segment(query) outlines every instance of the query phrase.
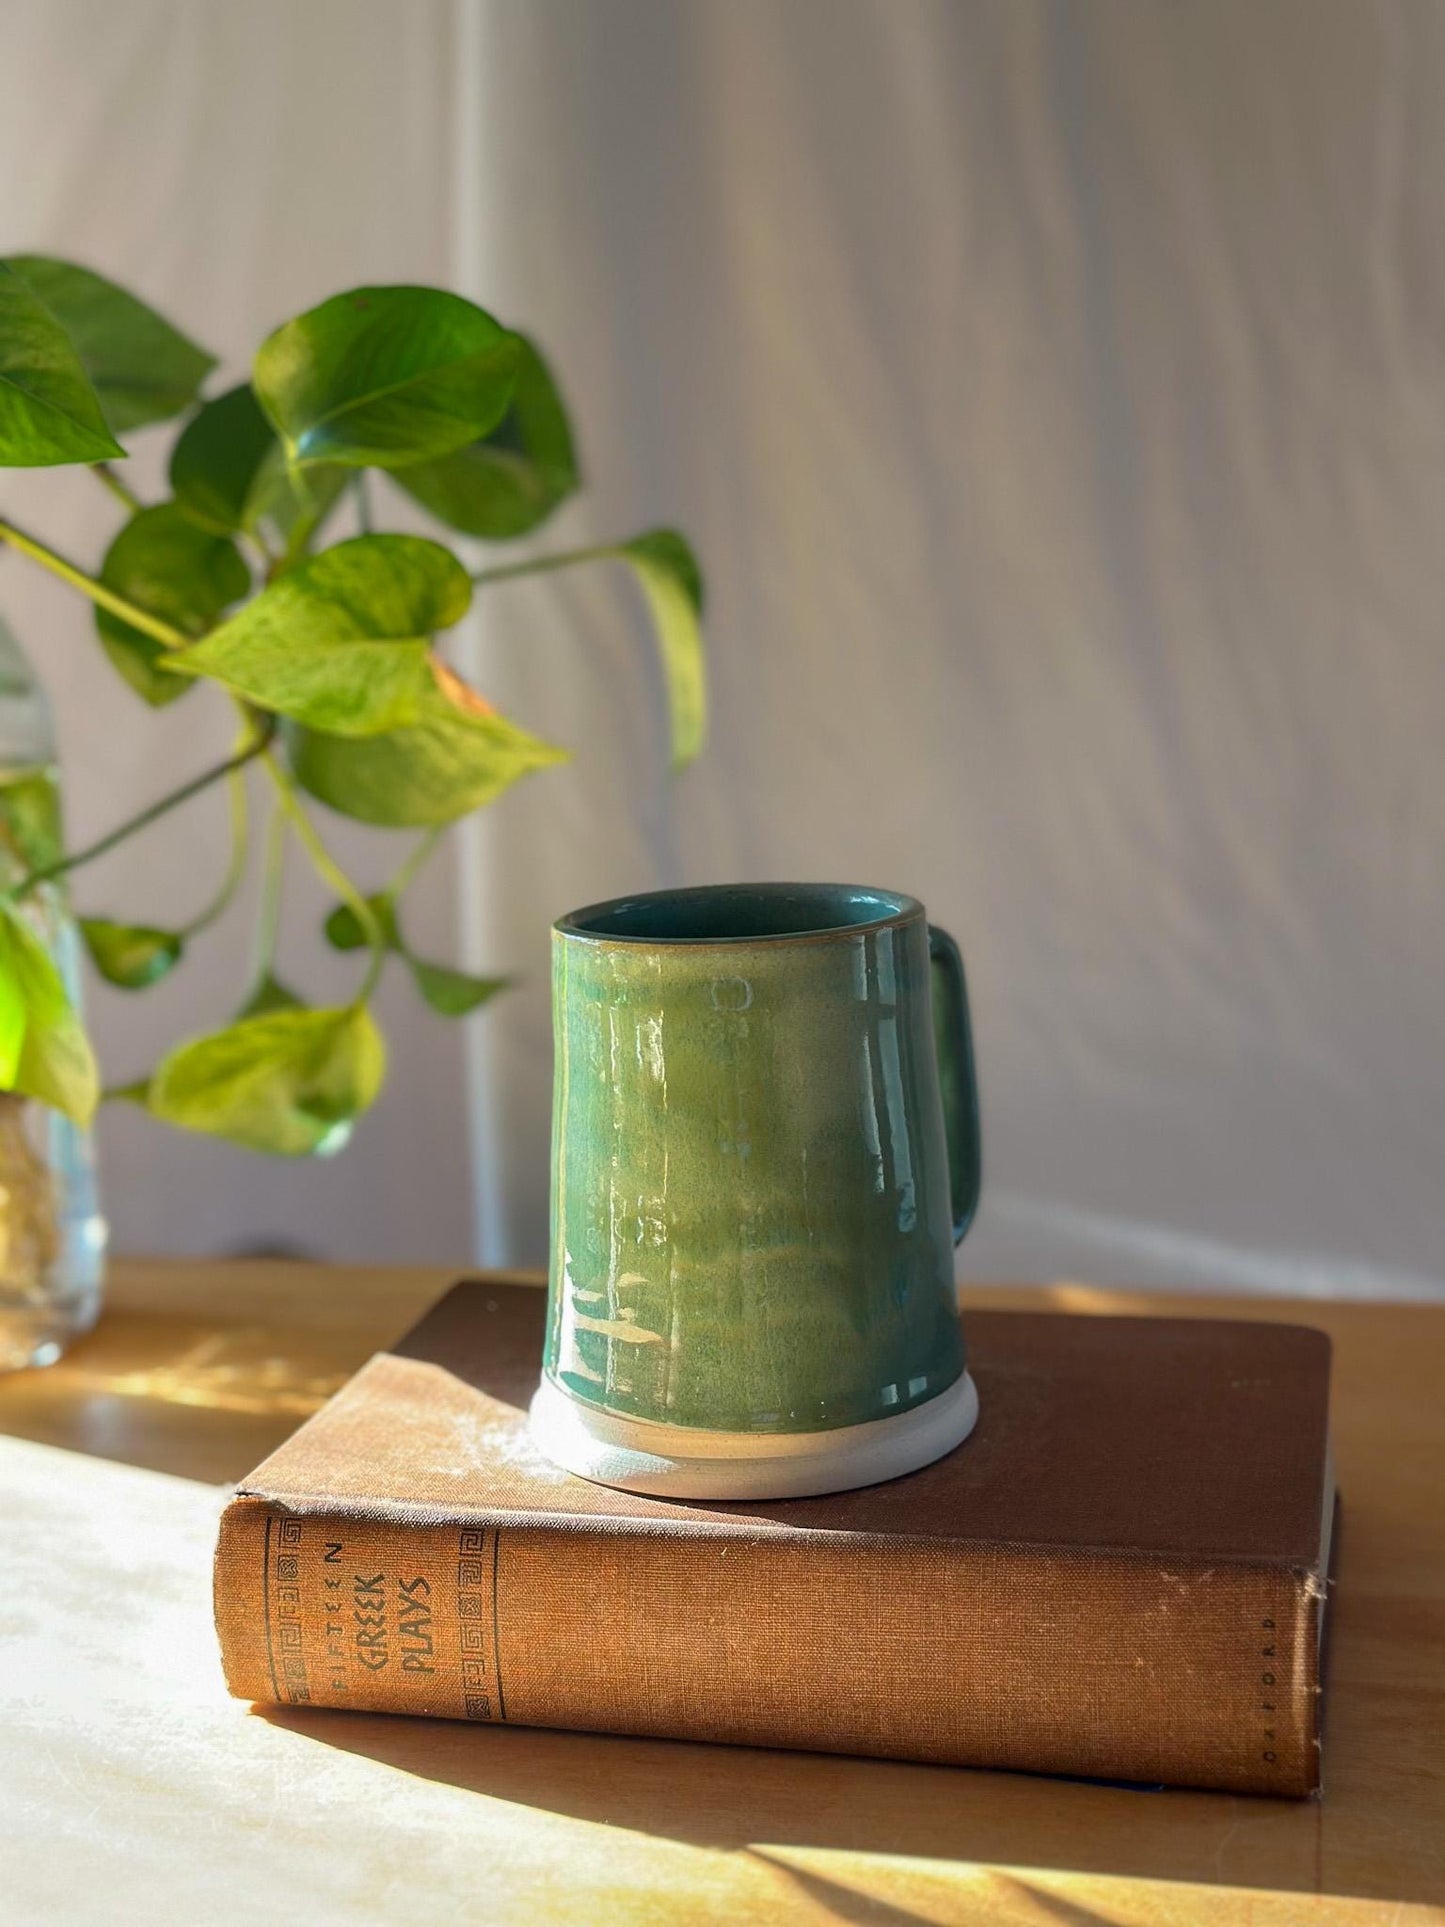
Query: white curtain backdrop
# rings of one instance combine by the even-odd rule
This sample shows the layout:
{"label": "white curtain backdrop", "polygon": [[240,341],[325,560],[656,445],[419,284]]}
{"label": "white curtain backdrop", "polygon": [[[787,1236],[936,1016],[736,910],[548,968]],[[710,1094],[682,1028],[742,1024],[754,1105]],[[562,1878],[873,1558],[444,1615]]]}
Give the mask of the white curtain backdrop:
{"label": "white curtain backdrop", "polygon": [[482,821],[469,881],[484,954],[505,931],[532,985],[476,1034],[483,1249],[534,1258],[543,1252],[548,1057],[544,925],[562,907],[629,888],[737,876],[838,877],[911,888],[960,939],[971,971],[983,1089],[986,1203],[961,1259],[965,1273],[1329,1291],[1435,1292],[1445,1277],[1445,762],[1445,9],[1426,4],[957,4],[957,0],[473,1],[460,175],[481,187],[457,243],[468,286],[537,329],[571,379],[594,491],[557,534],[584,538],[674,517],[696,537],[709,574],[716,727],[707,760],[675,784],[662,773],[659,708],[626,584],[554,577],[495,596],[481,644],[490,686],[532,723],[579,747],[578,762]]}
{"label": "white curtain backdrop", "polygon": [[[350,1151],[330,1167],[271,1165],[118,1117],[103,1132],[109,1203],[126,1247],[211,1249],[279,1237],[345,1256],[539,1258],[544,1253],[549,1067],[546,924],[563,908],[626,889],[727,877],[827,876],[913,889],[960,939],[970,966],[983,1091],[987,1193],[963,1273],[1414,1295],[1445,1289],[1445,1025],[1440,1014],[1445,832],[1445,13],[1431,1],[1225,0],[1192,9],[1128,0],[306,0],[10,0],[0,81],[0,244],[76,255],[136,285],[237,365],[263,327],[337,287],[368,278],[452,280],[541,339],[571,395],[590,488],[544,535],[556,547],[674,521],[693,536],[708,574],[715,725],[705,760],[678,780],[665,775],[662,696],[632,587],[604,567],[493,590],[466,645],[489,694],[577,757],[508,794],[426,878],[417,934],[445,953],[459,915],[474,963],[521,970],[527,984],[461,1032],[388,995],[394,1084]],[[82,615],[5,561],[0,602],[47,668],[60,711],[75,834],[88,837],[156,790],[158,755],[209,757],[191,702],[155,720],[102,680]],[[218,829],[174,824],[96,870],[82,901],[166,918],[194,905]],[[169,991],[96,1001],[103,1046],[121,1070],[212,1010],[236,966],[217,940]],[[82,555],[98,552],[109,512],[85,477],[4,475],[0,501]],[[321,907],[297,882],[296,928]]]}

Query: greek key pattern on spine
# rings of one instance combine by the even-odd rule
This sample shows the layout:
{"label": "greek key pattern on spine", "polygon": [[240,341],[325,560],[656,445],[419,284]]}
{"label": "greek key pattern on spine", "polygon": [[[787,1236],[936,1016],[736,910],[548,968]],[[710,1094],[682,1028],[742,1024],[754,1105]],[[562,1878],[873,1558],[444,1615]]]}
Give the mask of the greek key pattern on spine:
{"label": "greek key pattern on spine", "polygon": [[499,1534],[493,1529],[464,1529],[458,1533],[456,1580],[464,1709],[467,1720],[505,1721],[506,1713],[498,1650],[497,1582],[499,1562]]}
{"label": "greek key pattern on spine", "polygon": [[273,1677],[280,1671],[275,1683],[289,1703],[310,1703],[312,1696],[304,1651],[301,1606],[300,1572],[301,1520],[292,1518],[276,1521],[277,1552],[271,1567],[271,1628],[274,1632]]}

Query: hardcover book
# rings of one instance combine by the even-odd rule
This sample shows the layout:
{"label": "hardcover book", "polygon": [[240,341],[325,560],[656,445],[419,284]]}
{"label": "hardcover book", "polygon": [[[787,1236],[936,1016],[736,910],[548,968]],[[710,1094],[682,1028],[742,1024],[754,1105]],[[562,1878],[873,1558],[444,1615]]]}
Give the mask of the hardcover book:
{"label": "hardcover book", "polygon": [[1329,1340],[1309,1328],[1264,1323],[980,1311],[967,1314],[970,1360],[982,1403],[975,1435],[946,1459],[891,1483],[817,1498],[742,1503],[665,1501],[593,1485],[556,1469],[531,1446],[524,1413],[538,1374],[546,1294],[521,1284],[459,1284],[404,1341],[375,1358],[242,1485],[224,1512],[216,1561],[216,1615],[228,1688],[243,1699],[830,1751],[1299,1797],[1319,1787],[1322,1635],[1335,1501],[1327,1447]]}

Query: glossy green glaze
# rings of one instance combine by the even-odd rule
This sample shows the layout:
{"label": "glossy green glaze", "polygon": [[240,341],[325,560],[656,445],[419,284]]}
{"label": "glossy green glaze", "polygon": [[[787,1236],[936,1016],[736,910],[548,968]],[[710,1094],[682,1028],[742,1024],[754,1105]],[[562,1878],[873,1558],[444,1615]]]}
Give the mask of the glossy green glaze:
{"label": "glossy green glaze", "polygon": [[[978,1133],[963,977],[956,950],[911,898],[841,886],[750,885],[661,893],[581,910],[553,929],[555,1045],[551,1292],[545,1371],[576,1400],[627,1417],[734,1432],[808,1432],[890,1417],[939,1394],[962,1374],[965,1358],[953,1287],[952,1250],[978,1199]],[[929,982],[934,966],[941,975],[937,1020]]]}

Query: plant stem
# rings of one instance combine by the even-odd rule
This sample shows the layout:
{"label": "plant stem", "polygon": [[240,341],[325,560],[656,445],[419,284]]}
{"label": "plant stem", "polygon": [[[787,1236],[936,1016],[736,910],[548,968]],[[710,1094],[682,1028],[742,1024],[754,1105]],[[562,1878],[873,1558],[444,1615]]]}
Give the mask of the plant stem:
{"label": "plant stem", "polygon": [[268,570],[267,581],[295,566],[306,554],[311,540],[333,505],[334,497],[330,502],[319,497],[305,469],[293,471],[297,494],[303,505],[292,527],[282,554],[273,560]]}
{"label": "plant stem", "polygon": [[227,868],[218,891],[207,906],[179,932],[182,937],[190,938],[217,921],[232,901],[246,871],[249,848],[248,802],[244,766],[234,764],[227,775],[230,798],[231,850]]}
{"label": "plant stem", "polygon": [[100,1094],[100,1102],[131,1101],[137,1102],[144,1108],[148,1097],[150,1082],[149,1077],[143,1077],[121,1086],[112,1086],[103,1088]]}
{"label": "plant stem", "polygon": [[588,561],[615,557],[617,551],[615,545],[596,545],[575,550],[494,567],[473,574],[472,581],[479,586],[527,575],[543,573]]}
{"label": "plant stem", "polygon": [[303,513],[293,525],[291,535],[283,552],[272,557],[267,567],[266,578],[267,584],[297,564],[305,554],[307,546],[319,523],[321,516]]}
{"label": "plant stem", "polygon": [[46,568],[96,603],[169,648],[183,647],[190,640],[179,631],[113,591],[7,520],[0,520],[0,539]]}
{"label": "plant stem", "polygon": [[253,976],[259,986],[271,972],[277,948],[284,883],[286,846],[289,824],[287,815],[278,803],[273,809],[267,835],[253,956]]}
{"label": "plant stem", "polygon": [[123,841],[266,751],[274,728],[273,723],[265,733],[223,762],[213,766],[129,819],[94,843],[28,875],[16,885],[12,894],[18,900],[40,885],[70,872],[104,854]]}
{"label": "plant stem", "polygon": [[274,568],[278,560],[258,530],[243,532],[242,540],[254,549],[257,561],[265,577],[269,580],[269,574]]}
{"label": "plant stem", "polygon": [[139,512],[144,506],[141,500],[117,474],[107,462],[91,464],[91,469],[106,489],[132,513]]}
{"label": "plant stem", "polygon": [[263,759],[275,785],[283,808],[290,819],[318,874],[351,909],[373,953],[370,969],[356,1001],[364,1003],[379,977],[386,955],[385,935],[375,914],[363,895],[327,850],[299,798],[292,778],[268,747],[263,752]]}
{"label": "plant stem", "polygon": [[410,885],[433,853],[443,833],[444,826],[438,825],[425,831],[387,885],[385,895],[394,900],[400,897]]}

